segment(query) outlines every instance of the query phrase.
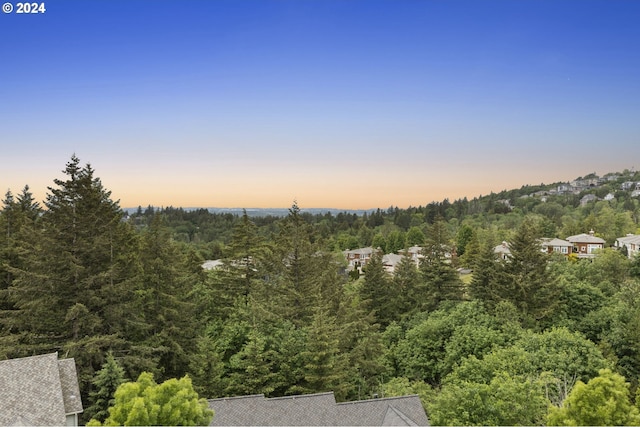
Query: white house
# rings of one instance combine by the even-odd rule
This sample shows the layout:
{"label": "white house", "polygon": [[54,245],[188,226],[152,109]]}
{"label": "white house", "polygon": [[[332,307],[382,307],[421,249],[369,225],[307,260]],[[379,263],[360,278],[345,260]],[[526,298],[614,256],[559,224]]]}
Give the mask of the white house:
{"label": "white house", "polygon": [[627,251],[627,255],[629,259],[633,259],[640,251],[640,235],[628,234],[624,237],[617,238],[615,244],[616,248],[621,249],[626,246]]}

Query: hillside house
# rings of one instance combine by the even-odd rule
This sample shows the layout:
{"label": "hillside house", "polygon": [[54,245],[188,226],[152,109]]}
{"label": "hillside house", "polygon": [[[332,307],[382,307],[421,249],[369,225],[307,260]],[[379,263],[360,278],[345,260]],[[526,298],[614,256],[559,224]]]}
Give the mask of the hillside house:
{"label": "hillside house", "polygon": [[385,254],[382,258],[382,263],[384,267],[384,268],[388,273],[393,274],[396,266],[402,260],[403,256],[404,255],[392,254]]}
{"label": "hillside house", "polygon": [[371,258],[375,250],[371,247],[367,247],[351,250],[342,251],[348,263],[348,270],[352,270],[356,269],[361,272],[362,267],[365,267],[367,263]]}
{"label": "hillside house", "polygon": [[423,257],[422,250],[424,249],[420,246],[412,246],[405,250],[403,250],[399,251],[400,255],[405,255],[411,258],[412,262],[413,260],[418,267],[420,263],[420,261]]}
{"label": "hillside house", "polygon": [[587,204],[598,200],[598,199],[595,195],[591,194],[587,194],[580,199],[580,205],[582,206],[586,206]]}
{"label": "hillside house", "polygon": [[624,237],[616,238],[615,247],[621,250],[624,246],[626,249],[628,258],[632,259],[640,253],[640,235],[628,234]]}
{"label": "hillside house", "polygon": [[[559,253],[567,256],[573,252],[573,244],[564,240],[556,238],[540,238],[541,251],[547,253]],[[511,257],[511,253],[508,242],[503,242],[494,248],[494,253],[496,253],[500,259],[507,260]]]}
{"label": "hillside house", "polygon": [[504,241],[502,243],[494,248],[494,252],[498,255],[500,259],[505,260],[509,259],[511,256],[511,251],[510,251],[508,242]]}
{"label": "hillside house", "polygon": [[571,242],[557,238],[543,238],[541,241],[542,251],[549,253],[559,253],[567,256],[572,253],[573,248],[573,244]]}
{"label": "hillside house", "polygon": [[332,392],[270,398],[265,398],[263,394],[213,399],[208,401],[210,408],[214,410],[215,414],[210,426],[373,426],[429,426],[430,424],[419,397],[415,395],[385,398],[379,398],[350,402],[337,403]]}
{"label": "hillside house", "polygon": [[0,361],[0,426],[12,426],[78,426],[78,416],[83,410],[74,359],[65,359],[59,360],[56,353]]}
{"label": "hillside house", "polygon": [[579,258],[591,258],[595,257],[595,253],[596,251],[604,248],[605,240],[594,235],[594,231],[592,229],[588,234],[584,233],[577,235],[567,237],[566,240],[573,244],[573,252],[576,253]]}

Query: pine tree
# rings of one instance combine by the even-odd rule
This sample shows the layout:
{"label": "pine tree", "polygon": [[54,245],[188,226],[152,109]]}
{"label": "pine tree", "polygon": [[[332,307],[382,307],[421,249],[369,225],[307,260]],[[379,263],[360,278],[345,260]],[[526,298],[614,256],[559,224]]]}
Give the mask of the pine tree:
{"label": "pine tree", "polygon": [[423,249],[423,258],[420,265],[420,270],[422,278],[425,284],[425,292],[422,306],[428,310],[432,310],[438,307],[444,301],[457,301],[462,300],[464,293],[464,286],[457,271],[453,266],[450,258],[453,251],[450,236],[444,221],[440,216],[428,229],[426,243]]}
{"label": "pine tree", "polygon": [[422,293],[424,289],[418,269],[415,262],[408,256],[403,256],[401,260],[395,268],[392,280],[393,286],[393,298],[395,305],[395,312],[402,317],[409,317],[421,309]]}
{"label": "pine tree", "polygon": [[559,289],[556,282],[549,274],[547,254],[541,251],[538,229],[532,220],[525,220],[518,229],[510,244],[511,256],[503,262],[504,272],[499,281],[499,294],[503,300],[511,301],[520,311],[525,318],[532,322],[538,322],[550,316],[558,302]]}
{"label": "pine tree", "polygon": [[339,343],[339,329],[336,323],[336,318],[321,308],[317,308],[314,314],[312,322],[308,328],[306,350],[301,353],[305,362],[304,369],[304,389],[308,392],[322,392],[333,391],[338,400],[343,400],[346,395],[347,384],[345,378],[348,371],[346,364],[347,360],[344,354],[340,352]]}
{"label": "pine tree", "polygon": [[503,264],[498,261],[492,245],[489,243],[483,245],[473,266],[473,274],[471,282],[469,285],[469,296],[473,299],[481,300],[487,308],[494,308],[498,302],[504,300],[505,296],[498,289],[499,285],[505,283],[505,279],[500,276],[503,270]]}
{"label": "pine tree", "polygon": [[153,350],[163,373],[169,377],[177,377],[185,375],[189,357],[188,353],[195,344],[196,337],[199,331],[193,321],[193,304],[188,298],[197,279],[190,270],[186,257],[172,240],[168,230],[165,226],[162,215],[158,214],[153,217],[149,228],[142,234],[140,260],[142,267],[140,297],[138,301],[138,312],[143,314],[148,329],[146,333],[148,337],[145,341]]}
{"label": "pine tree", "polygon": [[366,304],[369,309],[374,311],[376,320],[384,327],[392,321],[397,319],[400,315],[397,301],[398,293],[393,291],[391,278],[384,268],[382,261],[382,252],[376,251],[368,262],[365,268],[365,277],[360,291],[362,299]]}
{"label": "pine tree", "polygon": [[115,401],[114,395],[119,385],[125,382],[124,373],[123,369],[118,363],[111,352],[109,352],[101,370],[99,370],[93,380],[94,390],[89,397],[92,403],[87,409],[85,414],[88,418],[92,418],[102,422],[109,416],[108,408],[114,405]]}
{"label": "pine tree", "polygon": [[294,203],[287,217],[279,222],[280,229],[265,272],[265,279],[255,294],[256,305],[272,313],[272,319],[287,320],[300,327],[306,326],[311,322],[315,302],[320,298],[335,311],[339,305],[342,284],[345,280],[338,275],[339,263],[331,254],[321,250],[315,232],[303,217],[298,206]]}
{"label": "pine tree", "polygon": [[232,238],[225,252],[222,267],[209,275],[207,292],[212,298],[212,305],[206,309],[214,316],[225,318],[229,315],[237,300],[241,300],[244,304],[248,304],[250,294],[256,295],[262,291],[261,287],[264,286],[265,262],[271,253],[271,249],[262,236],[258,235],[258,228],[244,210],[241,220],[235,225]]}
{"label": "pine tree", "polygon": [[51,351],[63,351],[76,359],[82,388],[86,394],[90,389],[90,380],[102,362],[102,355],[109,349],[128,349],[128,357],[132,358],[136,352],[130,349],[132,338],[139,329],[139,316],[132,306],[136,289],[136,240],[132,229],[122,221],[123,214],[117,203],[111,200],[109,191],[105,190],[89,164],[81,168],[79,160],[74,154],[65,169],[66,180],[56,179],[47,196],[46,209],[41,216],[36,216],[37,207],[26,189],[17,201],[38,221],[38,227],[23,227],[19,245],[22,257],[17,265],[9,268],[13,278],[9,291],[9,300],[16,308],[1,319],[18,341],[14,348],[16,356]]}

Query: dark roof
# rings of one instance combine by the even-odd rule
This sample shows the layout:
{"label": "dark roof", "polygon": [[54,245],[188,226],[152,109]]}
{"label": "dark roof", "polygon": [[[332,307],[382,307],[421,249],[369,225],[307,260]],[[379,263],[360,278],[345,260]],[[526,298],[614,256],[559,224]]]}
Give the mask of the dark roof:
{"label": "dark roof", "polygon": [[245,426],[304,426],[309,425],[324,426],[429,426],[429,421],[417,395],[375,399],[352,402],[336,403],[333,392],[272,398],[265,398],[263,394],[215,399],[209,400],[209,407],[216,412],[210,425]]}
{"label": "dark roof", "polygon": [[78,413],[83,411],[76,375],[75,363],[72,359],[58,360],[57,353],[0,361],[0,425],[66,425],[66,414]]}

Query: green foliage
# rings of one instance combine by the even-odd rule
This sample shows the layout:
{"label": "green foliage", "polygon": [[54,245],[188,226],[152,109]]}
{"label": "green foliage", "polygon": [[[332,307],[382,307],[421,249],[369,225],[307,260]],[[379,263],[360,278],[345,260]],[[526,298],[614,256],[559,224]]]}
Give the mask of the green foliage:
{"label": "green foliage", "polygon": [[629,386],[625,381],[624,377],[607,369],[599,370],[599,375],[592,379],[586,384],[581,381],[577,382],[567,398],[560,407],[551,406],[548,413],[547,424],[557,426],[604,425],[638,425],[640,421],[640,414],[637,408],[631,404],[629,393]]}
{"label": "green foliage", "polygon": [[493,379],[488,383],[467,382],[445,385],[431,406],[431,422],[435,425],[541,425],[547,412],[548,401],[544,395],[542,382],[527,377],[513,376],[505,372],[497,372]]}
{"label": "green foliage", "polygon": [[428,414],[430,411],[430,407],[437,395],[431,386],[423,381],[411,381],[404,377],[395,377],[384,383],[382,387],[384,397],[404,396],[413,394],[417,394],[420,398],[423,407]]}
{"label": "green foliage", "polygon": [[[192,386],[190,378],[186,376],[180,379],[170,379],[158,385],[153,379],[153,375],[144,371],[135,382],[130,382],[120,385],[115,394],[115,404],[109,408],[109,417],[105,420],[104,425],[122,425],[126,426],[145,425],[208,425],[214,414],[208,407],[207,401],[199,398]],[[94,422],[93,425],[100,425]]]}
{"label": "green foliage", "polygon": [[424,244],[426,238],[421,228],[416,226],[412,226],[407,232],[406,237],[406,246],[420,246]]}
{"label": "green foliage", "polygon": [[432,310],[436,308],[444,301],[458,301],[462,300],[464,293],[464,286],[456,270],[451,261],[452,247],[450,240],[450,236],[443,218],[438,218],[428,229],[425,246],[423,248],[423,257],[419,266],[422,279],[425,283],[422,306],[428,310]]}
{"label": "green foliage", "polygon": [[102,365],[102,369],[98,371],[93,381],[95,389],[90,395],[92,404],[86,411],[86,416],[102,423],[109,415],[108,408],[115,404],[115,400],[114,396],[117,389],[124,381],[124,370],[119,366],[112,353],[108,353],[105,363]]}
{"label": "green foliage", "polygon": [[[207,397],[259,393],[274,396],[333,390],[340,400],[418,392],[434,423],[540,424],[547,404],[560,405],[576,381],[588,382],[602,368],[611,368],[627,377],[634,392],[640,375],[640,326],[639,259],[627,260],[622,253],[606,249],[592,261],[550,258],[540,251],[538,237],[567,236],[593,229],[610,243],[618,236],[638,231],[639,205],[626,191],[616,191],[617,201],[579,206],[579,195],[550,195],[544,203],[537,197],[519,197],[557,185],[526,187],[468,200],[433,202],[426,206],[380,210],[360,216],[350,213],[309,215],[294,204],[285,218],[211,213],[204,209],[189,211],[181,208],[141,209],[127,218],[88,165],[83,167],[75,156],[50,191],[43,211],[26,187],[17,197],[7,192],[0,215],[0,357],[7,358],[58,350],[76,359],[84,402],[91,403],[86,413],[101,420],[119,374],[104,356],[112,350],[127,376],[134,379],[142,370],[153,372],[160,381],[189,373],[199,394]],[[390,276],[376,257],[367,268],[365,277],[350,281],[342,271],[345,263],[338,249],[370,245],[391,253],[417,243],[425,248],[420,268],[405,257]],[[132,423],[153,423],[154,408],[136,397],[131,399]],[[501,240],[510,241],[512,256],[508,262],[497,261],[492,247]],[[455,268],[460,265],[474,269],[468,288],[461,281]],[[203,259],[222,259],[222,268],[204,273],[200,266]],[[627,171],[620,182],[640,179]],[[618,182],[591,192],[620,188]],[[500,200],[509,200],[514,209],[509,209]]]}
{"label": "green foliage", "polygon": [[394,282],[385,269],[382,262],[382,253],[377,251],[372,256],[365,268],[365,274],[363,283],[360,289],[361,299],[366,302],[368,308],[375,312],[376,320],[383,326],[385,326],[394,320],[398,319],[403,311],[400,301],[401,296],[396,288],[397,282]]}

